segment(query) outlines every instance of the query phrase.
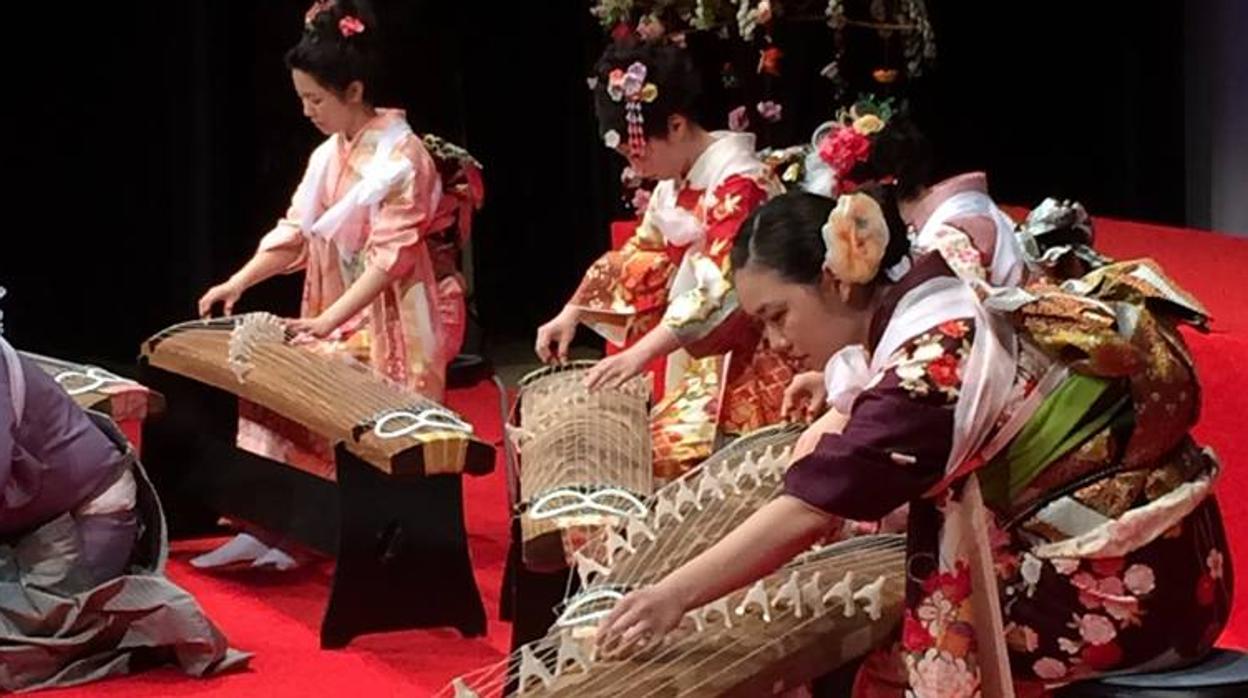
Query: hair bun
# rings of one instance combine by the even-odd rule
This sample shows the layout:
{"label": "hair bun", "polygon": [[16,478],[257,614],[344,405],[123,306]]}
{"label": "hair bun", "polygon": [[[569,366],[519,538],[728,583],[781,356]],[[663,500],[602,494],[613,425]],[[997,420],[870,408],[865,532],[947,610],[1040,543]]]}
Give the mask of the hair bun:
{"label": "hair bun", "polygon": [[287,67],[310,74],[323,86],[340,91],[345,90],[354,80],[364,83],[369,99],[376,99],[375,88],[379,78],[382,46],[379,39],[374,16],[367,5],[360,1],[328,0],[313,4],[305,15],[305,30],[299,42],[286,55]]}
{"label": "hair bun", "polygon": [[374,15],[365,3],[342,0],[320,0],[312,5],[305,15],[305,33],[317,40],[335,39],[333,40],[370,41],[375,34],[376,22]]}

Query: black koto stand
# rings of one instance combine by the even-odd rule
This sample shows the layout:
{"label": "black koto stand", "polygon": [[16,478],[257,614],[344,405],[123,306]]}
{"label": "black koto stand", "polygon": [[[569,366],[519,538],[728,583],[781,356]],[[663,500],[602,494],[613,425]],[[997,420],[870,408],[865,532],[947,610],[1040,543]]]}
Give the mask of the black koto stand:
{"label": "black koto stand", "polygon": [[141,381],[166,395],[168,409],[162,417],[147,420],[144,429],[144,462],[165,504],[172,536],[208,531],[220,513],[288,537],[338,560],[321,628],[321,647],[329,649],[345,647],[355,636],[372,632],[452,626],[468,637],[485,634],[486,618],[468,553],[460,475],[392,476],[359,459],[340,444],[335,448],[336,483],[235,447],[238,413],[236,396],[144,364]]}

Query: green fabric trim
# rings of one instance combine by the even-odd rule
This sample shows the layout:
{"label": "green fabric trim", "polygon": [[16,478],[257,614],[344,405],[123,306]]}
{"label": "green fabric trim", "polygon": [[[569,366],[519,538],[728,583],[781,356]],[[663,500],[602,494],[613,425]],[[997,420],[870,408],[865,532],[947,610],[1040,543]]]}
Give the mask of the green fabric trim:
{"label": "green fabric trim", "polygon": [[[1115,397],[1111,391],[1117,383],[1103,379],[1073,373],[1047,397],[1006,449],[981,471],[981,483],[986,501],[996,507],[1005,507],[1049,465],[1075,448],[1112,422],[1122,409],[1130,405],[1130,395],[1124,391]],[[1112,399],[1111,403],[1105,405],[1105,399]]]}

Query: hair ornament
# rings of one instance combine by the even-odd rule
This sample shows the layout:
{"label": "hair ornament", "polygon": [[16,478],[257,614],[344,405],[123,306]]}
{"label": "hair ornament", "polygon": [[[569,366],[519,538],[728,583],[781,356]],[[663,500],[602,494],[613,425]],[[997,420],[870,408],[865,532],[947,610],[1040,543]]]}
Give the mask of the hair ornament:
{"label": "hair ornament", "polygon": [[[625,103],[629,150],[632,156],[639,157],[645,150],[644,117],[642,110],[643,103],[651,103],[659,96],[658,88],[654,83],[646,81],[648,71],[646,66],[639,61],[633,63],[625,70],[617,68],[609,72],[606,90],[608,96],[612,101]],[[608,131],[604,136],[604,141],[608,140],[615,131]],[[619,135],[615,134],[616,145],[618,146]],[[617,147],[612,145],[608,142],[608,147]]]}
{"label": "hair ornament", "polygon": [[833,169],[842,191],[851,192],[857,188],[856,184],[848,179],[848,174],[859,164],[868,161],[872,148],[872,136],[884,130],[893,114],[892,99],[878,100],[868,95],[857,102],[847,110],[842,109],[817,143],[818,156]]}
{"label": "hair ornament", "polygon": [[332,9],[336,4],[336,0],[316,0],[310,7],[305,14],[305,27],[311,28],[317,16]]}
{"label": "hair ornament", "polygon": [[889,230],[881,207],[873,198],[861,193],[841,195],[821,230],[826,249],[823,267],[839,280],[854,284],[864,284],[873,280],[877,275],[889,242]]}
{"label": "hair ornament", "polygon": [[341,34],[345,39],[363,33],[366,28],[363,22],[357,17],[348,15],[341,18],[338,23],[338,27]]}

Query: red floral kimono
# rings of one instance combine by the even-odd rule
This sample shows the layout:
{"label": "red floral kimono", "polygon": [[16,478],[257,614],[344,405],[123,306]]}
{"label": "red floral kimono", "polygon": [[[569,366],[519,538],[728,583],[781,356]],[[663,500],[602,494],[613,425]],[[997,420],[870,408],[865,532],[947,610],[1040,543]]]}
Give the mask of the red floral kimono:
{"label": "red floral kimono", "polygon": [[737,230],[750,212],[782,189],[755,155],[753,135],[736,133],[715,133],[716,140],[699,158],[682,181],[663,181],[657,186],[633,237],[619,250],[609,252],[591,266],[571,302],[585,311],[586,323],[613,343],[623,344],[644,334],[661,322],[679,337],[684,348],[668,357],[665,396],[652,415],[656,475],[671,479],[711,454],[718,431],[736,435],[779,421],[783,392],[793,374],[793,365],[768,347],[759,328],[739,309],[732,282],[729,258]]}

